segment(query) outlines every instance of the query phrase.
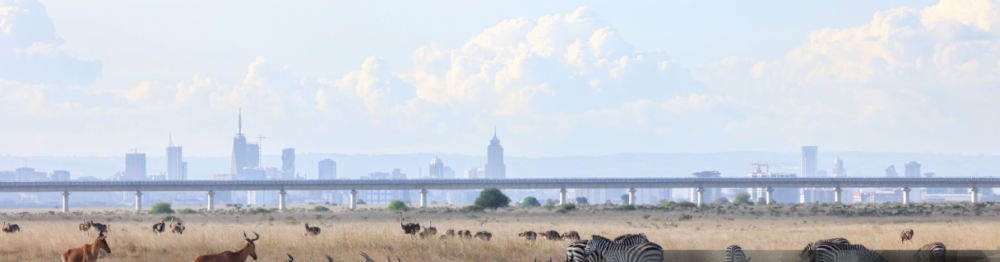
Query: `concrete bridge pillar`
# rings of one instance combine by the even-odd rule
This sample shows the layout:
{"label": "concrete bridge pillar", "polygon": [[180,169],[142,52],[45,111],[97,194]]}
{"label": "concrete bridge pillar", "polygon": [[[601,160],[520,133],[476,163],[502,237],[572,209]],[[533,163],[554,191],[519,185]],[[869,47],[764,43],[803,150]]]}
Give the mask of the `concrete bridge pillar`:
{"label": "concrete bridge pillar", "polygon": [[62,212],[65,213],[69,213],[69,197],[70,193],[68,191],[64,191],[62,194]]}
{"label": "concrete bridge pillar", "polygon": [[628,191],[628,205],[635,205],[635,195],[636,191],[634,188],[630,188]]}
{"label": "concrete bridge pillar", "polygon": [[910,194],[911,190],[909,187],[905,187],[902,189],[903,197],[902,195],[903,199],[902,200],[903,204],[910,204]]}
{"label": "concrete bridge pillar", "polygon": [[356,210],[357,204],[357,191],[353,189],[349,192],[350,194],[350,205],[349,203],[350,210]]}
{"label": "concrete bridge pillar", "polygon": [[284,190],[280,190],[279,193],[279,211],[282,212],[286,211],[286,198],[287,192]]}
{"label": "concrete bridge pillar", "polygon": [[836,187],[834,191],[835,195],[835,203],[842,203],[842,190],[839,186],[837,187]]}
{"label": "concrete bridge pillar", "polygon": [[136,191],[135,196],[135,209],[137,214],[141,214],[142,210],[142,195],[143,195],[141,191]]}
{"label": "concrete bridge pillar", "polygon": [[697,202],[697,206],[702,206],[703,200],[704,189],[702,187],[698,187],[696,192],[697,192],[696,200]]}
{"label": "concrete bridge pillar", "polygon": [[772,196],[773,194],[773,188],[771,187],[767,187],[766,189],[765,200],[765,204],[768,205],[772,204],[773,200]]}
{"label": "concrete bridge pillar", "polygon": [[979,190],[977,187],[973,187],[969,189],[969,191],[971,195],[971,203],[978,203],[979,198],[978,194]]}
{"label": "concrete bridge pillar", "polygon": [[207,211],[209,212],[213,212],[214,210],[214,195],[215,195],[214,191],[210,190],[207,195]]}
{"label": "concrete bridge pillar", "polygon": [[427,195],[428,191],[425,189],[421,189],[420,194],[420,202],[419,204],[420,208],[427,208]]}
{"label": "concrete bridge pillar", "polygon": [[567,204],[567,191],[565,188],[561,188],[559,192],[559,204],[562,205]]}

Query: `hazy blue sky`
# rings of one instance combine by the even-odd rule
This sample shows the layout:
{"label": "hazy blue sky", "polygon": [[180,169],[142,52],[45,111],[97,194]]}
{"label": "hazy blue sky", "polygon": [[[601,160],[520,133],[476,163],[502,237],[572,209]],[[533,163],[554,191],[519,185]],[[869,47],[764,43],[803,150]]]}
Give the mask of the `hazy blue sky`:
{"label": "hazy blue sky", "polygon": [[244,109],[244,134],[264,137],[264,154],[278,154],[282,147],[295,147],[301,152],[368,153],[440,152],[483,155],[495,125],[509,156],[597,155],[630,152],[793,151],[803,144],[818,145],[823,151],[877,151],[1000,154],[1000,21],[998,1],[491,1],[156,1],[0,0],[0,124],[0,155],[120,155],[135,147],[161,156],[169,133],[188,155],[228,156],[239,107]]}

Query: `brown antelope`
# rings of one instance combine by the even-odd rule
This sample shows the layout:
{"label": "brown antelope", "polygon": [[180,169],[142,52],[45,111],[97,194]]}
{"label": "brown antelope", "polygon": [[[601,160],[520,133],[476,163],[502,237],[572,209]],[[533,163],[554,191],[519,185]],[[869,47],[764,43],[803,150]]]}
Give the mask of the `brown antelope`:
{"label": "brown antelope", "polygon": [[910,241],[911,244],[914,233],[913,229],[906,229],[902,231],[900,235],[901,241],[901,243],[905,243],[906,241]]}
{"label": "brown antelope", "polygon": [[62,262],[90,262],[97,261],[100,250],[104,250],[108,254],[112,253],[106,240],[106,236],[101,232],[92,244],[86,244],[81,247],[70,249],[63,253],[62,258]]}
{"label": "brown antelope", "polygon": [[307,224],[309,223],[305,223],[306,234],[309,235],[316,235],[320,234],[321,230],[319,227],[311,227]]}
{"label": "brown antelope", "polygon": [[247,243],[242,249],[236,252],[227,251],[217,254],[198,256],[193,262],[245,262],[248,256],[257,261],[257,258],[254,241],[259,240],[259,234],[254,232],[256,238],[251,239],[243,232],[245,240]]}
{"label": "brown antelope", "polygon": [[405,224],[403,223],[402,212],[397,212],[399,215],[399,221],[402,229],[403,229],[405,234],[410,235],[410,236],[412,240],[413,236],[419,233],[421,226],[417,223],[407,223]]}
{"label": "brown antelope", "polygon": [[93,221],[87,222],[89,221],[84,221],[83,223],[79,224],[79,230],[82,231],[84,231],[88,236],[92,225],[91,222]]}
{"label": "brown antelope", "polygon": [[490,241],[491,237],[492,239],[492,235],[490,232],[484,231],[479,231],[481,232],[477,232],[474,237],[485,241]]}
{"label": "brown antelope", "polygon": [[563,240],[561,236],[558,232],[553,230],[542,232],[538,234],[544,239],[555,241]]}
{"label": "brown antelope", "polygon": [[165,230],[165,223],[162,219],[160,222],[156,223],[152,226],[153,232],[159,235]]}
{"label": "brown antelope", "polygon": [[561,237],[563,239],[574,241],[579,241],[580,239],[578,232],[574,231],[569,231],[562,234]]}
{"label": "brown antelope", "polygon": [[536,240],[538,234],[533,231],[527,231],[525,232],[519,233],[518,236],[525,239],[526,240],[532,241]]}
{"label": "brown antelope", "polygon": [[173,222],[170,224],[171,232],[179,235],[184,233],[183,232],[186,228],[187,227],[183,226],[181,222],[177,222],[176,226]]}
{"label": "brown antelope", "polygon": [[2,232],[9,233],[19,232],[20,230],[19,226],[16,224],[12,224],[5,222],[3,222]]}

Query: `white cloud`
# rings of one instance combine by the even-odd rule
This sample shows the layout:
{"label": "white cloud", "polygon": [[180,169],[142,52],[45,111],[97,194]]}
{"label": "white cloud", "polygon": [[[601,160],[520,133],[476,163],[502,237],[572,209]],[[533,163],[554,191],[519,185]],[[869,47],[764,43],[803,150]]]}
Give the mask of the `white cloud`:
{"label": "white cloud", "polygon": [[15,14],[21,11],[19,7],[13,6],[6,6],[0,5],[0,33],[7,34],[11,33],[14,25],[14,22],[16,18]]}

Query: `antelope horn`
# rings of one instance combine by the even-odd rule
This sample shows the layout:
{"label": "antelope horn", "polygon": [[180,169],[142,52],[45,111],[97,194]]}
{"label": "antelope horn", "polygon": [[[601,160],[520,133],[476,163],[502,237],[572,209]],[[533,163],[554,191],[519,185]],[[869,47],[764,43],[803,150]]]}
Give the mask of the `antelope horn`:
{"label": "antelope horn", "polygon": [[333,262],[333,258],[331,256],[327,255],[326,256],[326,257],[328,261],[329,262]]}
{"label": "antelope horn", "polygon": [[243,234],[245,238],[245,240],[250,241],[250,240],[246,234],[244,230]]}
{"label": "antelope horn", "polygon": [[255,233],[257,232],[252,232],[255,234],[255,238],[252,240],[250,241],[255,241],[259,239],[259,234]]}

